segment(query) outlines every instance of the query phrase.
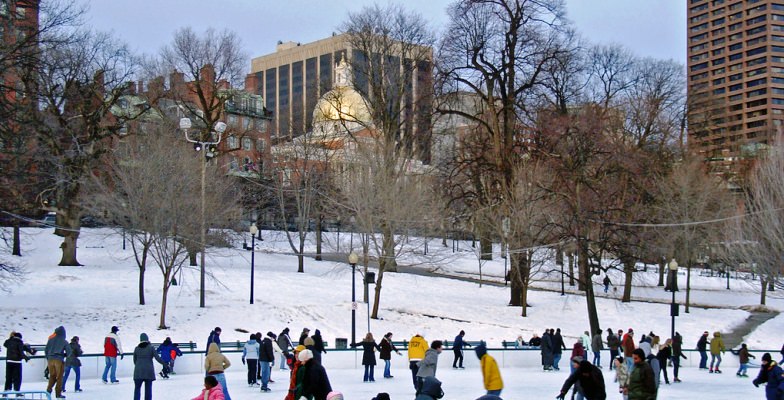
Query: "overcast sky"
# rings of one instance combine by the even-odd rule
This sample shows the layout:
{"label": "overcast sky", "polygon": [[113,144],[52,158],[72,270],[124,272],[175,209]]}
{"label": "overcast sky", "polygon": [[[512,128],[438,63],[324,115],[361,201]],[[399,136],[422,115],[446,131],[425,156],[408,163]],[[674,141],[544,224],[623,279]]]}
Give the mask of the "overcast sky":
{"label": "overcast sky", "polygon": [[[336,30],[349,11],[356,11],[366,4],[374,4],[373,0],[139,0],[130,1],[109,0],[87,0],[90,7],[88,22],[99,30],[112,31],[137,51],[143,53],[154,53],[170,41],[174,30],[184,26],[190,26],[199,32],[211,26],[218,29],[228,28],[235,31],[242,37],[244,46],[250,58],[272,53],[278,40],[306,43],[327,37]],[[671,59],[685,63],[686,55],[686,7],[681,0],[566,0],[569,18],[580,33],[595,43],[620,43],[631,48],[637,55]],[[439,29],[446,24],[446,6],[454,0],[401,0],[401,4],[422,14]]]}

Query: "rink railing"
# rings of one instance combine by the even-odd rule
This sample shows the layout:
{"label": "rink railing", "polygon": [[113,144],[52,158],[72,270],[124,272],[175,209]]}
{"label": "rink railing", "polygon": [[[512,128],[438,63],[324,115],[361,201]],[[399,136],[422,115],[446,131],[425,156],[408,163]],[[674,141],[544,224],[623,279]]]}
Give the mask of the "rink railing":
{"label": "rink railing", "polygon": [[[527,368],[541,366],[541,351],[535,348],[521,349],[488,348],[488,354],[494,356],[501,368]],[[334,369],[361,369],[362,349],[327,349],[327,353],[322,355],[322,362],[326,367]],[[174,370],[179,373],[194,374],[203,372],[204,358],[205,354],[203,350],[182,350],[183,355],[176,358]],[[102,353],[83,354],[80,358],[82,364],[81,373],[82,379],[95,379],[101,377],[105,364],[105,358]],[[46,361],[40,352],[23,365],[24,382],[43,381]],[[125,353],[124,359],[117,362],[117,378],[121,380],[130,380],[133,374],[132,353]],[[244,368],[241,362],[242,350],[223,347],[222,351],[229,359],[232,364],[232,369]],[[698,366],[700,358],[698,350],[683,350],[688,359],[681,359],[681,368],[692,368]],[[775,361],[782,357],[778,350],[753,350],[749,352],[757,357],[751,361],[750,367],[758,367],[763,353],[771,353]],[[392,354],[392,367],[398,369],[408,369],[408,359],[404,349],[400,349],[402,355]],[[727,351],[722,357],[722,366],[728,370],[739,367],[738,357]],[[465,359],[464,364],[466,368],[478,368],[479,362],[472,349],[465,349]],[[451,349],[445,348],[440,357],[445,366],[453,357]],[[560,363],[561,368],[567,368],[572,350],[565,350]],[[606,367],[610,359],[609,349],[601,352],[601,365]],[[0,377],[5,375],[5,362],[0,362]],[[277,373],[280,357],[276,356],[273,374]],[[588,352],[589,360],[593,359],[593,352]],[[0,361],[4,361],[6,357],[0,357]]]}

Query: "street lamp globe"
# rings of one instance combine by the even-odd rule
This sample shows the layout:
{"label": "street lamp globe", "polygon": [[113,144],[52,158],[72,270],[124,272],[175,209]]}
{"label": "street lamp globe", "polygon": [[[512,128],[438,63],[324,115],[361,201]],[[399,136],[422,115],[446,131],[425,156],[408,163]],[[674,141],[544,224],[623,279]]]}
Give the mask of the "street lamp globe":
{"label": "street lamp globe", "polygon": [[348,259],[349,264],[354,265],[355,265],[358,263],[359,259],[358,255],[354,252],[353,251],[349,254]]}
{"label": "street lamp globe", "polygon": [[186,117],[180,119],[179,124],[180,129],[186,130],[191,128],[192,127],[192,123],[190,119]]}
{"label": "street lamp globe", "polygon": [[669,270],[674,271],[672,272],[677,271],[679,265],[678,265],[677,261],[673,258],[668,264],[668,266]]}
{"label": "street lamp globe", "polygon": [[222,133],[226,131],[227,126],[225,122],[219,121],[215,123],[214,128],[215,132],[223,134]]}
{"label": "street lamp globe", "polygon": [[251,224],[249,228],[249,231],[252,236],[256,234],[258,231],[258,229],[256,225],[255,224]]}

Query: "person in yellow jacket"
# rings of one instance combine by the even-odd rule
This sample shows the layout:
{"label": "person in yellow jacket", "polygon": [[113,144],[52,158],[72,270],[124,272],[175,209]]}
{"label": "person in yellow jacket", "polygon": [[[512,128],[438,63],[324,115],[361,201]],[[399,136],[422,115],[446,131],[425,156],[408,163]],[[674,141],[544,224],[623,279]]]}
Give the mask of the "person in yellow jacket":
{"label": "person in yellow jacket", "polygon": [[484,386],[487,391],[487,395],[493,395],[500,396],[503,388],[503,383],[498,365],[495,359],[491,356],[487,354],[486,344],[482,343],[475,348],[476,355],[479,359],[484,381]]}
{"label": "person in yellow jacket", "polygon": [[[716,331],[713,335],[713,338],[710,343],[710,347],[711,359],[709,373],[719,373],[723,372],[719,369],[722,359],[722,355],[726,350],[720,332]],[[718,361],[716,362],[714,368],[714,361]]]}
{"label": "person in yellow jacket", "polygon": [[428,343],[418,332],[410,340],[408,346],[408,355],[410,366],[412,373],[413,384],[416,391],[418,387],[417,382],[417,375],[419,368],[418,363],[424,358],[426,350],[430,347]]}

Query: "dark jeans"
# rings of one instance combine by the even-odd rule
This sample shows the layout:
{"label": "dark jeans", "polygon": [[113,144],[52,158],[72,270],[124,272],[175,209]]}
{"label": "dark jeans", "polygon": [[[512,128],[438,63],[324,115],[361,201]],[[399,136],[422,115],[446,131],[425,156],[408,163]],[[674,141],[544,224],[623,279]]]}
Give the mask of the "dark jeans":
{"label": "dark jeans", "polygon": [[143,380],[141,379],[134,379],[134,400],[140,400],[141,396],[141,387],[143,382],[145,387],[144,390],[144,400],[152,400],[152,385],[153,381],[148,379]]}
{"label": "dark jeans", "polygon": [[415,361],[410,361],[410,363],[409,367],[412,373],[413,386],[417,392],[419,387],[418,383],[417,374],[419,369],[418,364],[419,360]]}
{"label": "dark jeans", "polygon": [[374,365],[365,365],[364,368],[364,374],[363,381],[374,381]]}
{"label": "dark jeans", "polygon": [[453,349],[454,355],[453,368],[459,367],[463,367],[463,353],[461,349]]}
{"label": "dark jeans", "polygon": [[706,350],[699,350],[700,356],[701,357],[700,359],[699,368],[704,369],[708,368],[707,367],[707,362],[708,358]]}
{"label": "dark jeans", "polygon": [[248,370],[247,376],[248,384],[253,384],[257,383],[258,370],[257,367],[258,359],[246,359],[247,366]]}
{"label": "dark jeans", "polygon": [[63,388],[65,391],[65,387],[71,370],[73,370],[75,374],[75,391],[79,391],[80,389],[80,366],[67,366],[65,370],[65,372],[63,380]]}
{"label": "dark jeans", "polygon": [[18,363],[6,362],[6,371],[5,388],[4,390],[8,391],[12,389],[12,387],[14,391],[19,391],[21,386],[22,378],[22,364]]}
{"label": "dark jeans", "polygon": [[612,370],[613,370],[614,366],[614,362],[618,355],[619,355],[619,351],[617,349],[615,350],[610,349],[610,365],[609,369]]}
{"label": "dark jeans", "polygon": [[674,379],[678,379],[678,375],[680,364],[680,356],[675,356],[672,358],[673,366],[673,375]]}
{"label": "dark jeans", "polygon": [[660,372],[662,372],[664,376],[665,383],[669,384],[669,379],[667,369],[667,363],[666,361],[662,363],[660,363]]}

